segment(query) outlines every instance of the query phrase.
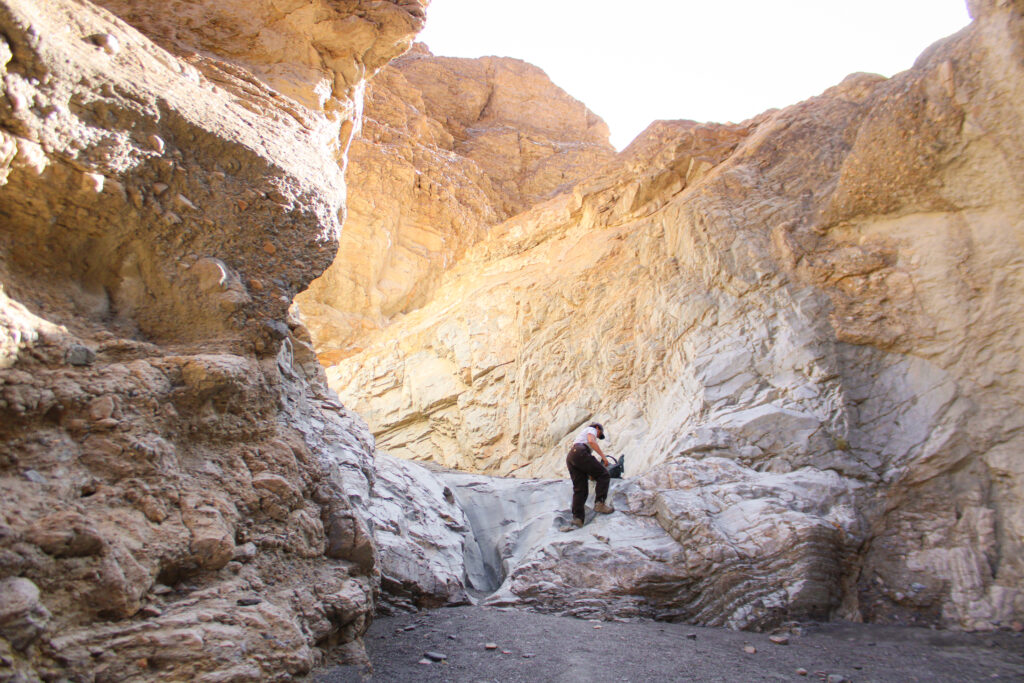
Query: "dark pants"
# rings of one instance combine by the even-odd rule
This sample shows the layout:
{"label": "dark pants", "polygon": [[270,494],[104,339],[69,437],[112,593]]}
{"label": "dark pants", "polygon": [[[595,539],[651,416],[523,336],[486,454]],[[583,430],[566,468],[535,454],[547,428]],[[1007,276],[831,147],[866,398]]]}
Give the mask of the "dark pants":
{"label": "dark pants", "polygon": [[583,444],[574,444],[566,458],[566,462],[573,487],[573,493],[571,509],[574,518],[585,519],[585,504],[589,494],[589,487],[588,478],[592,477],[596,480],[595,495],[595,503],[602,502],[606,500],[610,479],[607,469],[592,455],[590,447]]}

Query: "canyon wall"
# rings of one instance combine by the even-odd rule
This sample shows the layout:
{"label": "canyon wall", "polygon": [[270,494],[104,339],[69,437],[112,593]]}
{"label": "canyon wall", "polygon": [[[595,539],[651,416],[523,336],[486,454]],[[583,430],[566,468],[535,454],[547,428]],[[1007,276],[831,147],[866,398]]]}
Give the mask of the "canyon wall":
{"label": "canyon wall", "polygon": [[348,167],[348,216],[334,264],[296,299],[296,314],[311,331],[321,360],[328,365],[362,350],[362,338],[425,303],[445,272],[494,225],[592,173],[614,156],[605,123],[551,82],[540,69],[516,59],[489,57],[474,59],[435,57],[421,44],[413,50],[389,64],[368,84],[362,131],[352,142]]}
{"label": "canyon wall", "polygon": [[[562,476],[565,449],[580,426],[595,418],[606,424],[611,452],[627,454],[627,474],[653,473],[694,459],[725,458],[756,472],[834,472],[842,477],[864,533],[830,589],[842,597],[838,613],[866,620],[943,624],[982,629],[1007,625],[1024,614],[1024,471],[1021,466],[1021,361],[1022,158],[1020,106],[1023,100],[1021,2],[975,3],[973,25],[928,49],[911,70],[890,78],[856,73],[818,97],[737,125],[657,122],[604,170],[495,227],[448,272],[425,305],[362,339],[363,351],[330,365],[327,375],[344,402],[366,418],[383,451],[471,471],[525,477]],[[541,576],[517,588],[524,595],[544,584]]]}
{"label": "canyon wall", "polygon": [[[105,9],[83,0],[5,0],[0,3],[0,430],[0,674],[3,680],[286,680],[309,671],[328,652],[357,660],[381,585],[392,580],[371,536],[374,519],[387,522],[389,513],[371,500],[376,476],[372,437],[361,419],[332,399],[304,329],[286,322],[292,298],[332,262],[344,211],[344,154],[358,118],[363,80],[410,46],[423,21],[426,0],[175,3],[103,1]],[[379,530],[391,547],[414,556],[417,546],[404,525]]]}

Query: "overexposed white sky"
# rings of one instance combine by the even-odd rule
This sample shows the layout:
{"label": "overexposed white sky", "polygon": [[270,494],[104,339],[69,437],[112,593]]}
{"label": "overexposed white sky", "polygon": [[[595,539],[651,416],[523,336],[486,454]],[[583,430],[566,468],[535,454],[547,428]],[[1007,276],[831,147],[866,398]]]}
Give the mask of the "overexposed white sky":
{"label": "overexposed white sky", "polygon": [[427,13],[427,25],[419,38],[435,55],[465,57],[492,55],[516,57],[541,67],[556,84],[584,103],[610,125],[612,144],[621,149],[655,119],[693,119],[703,121],[741,121],[770,108],[786,106],[816,95],[853,72],[864,71],[890,76],[909,67],[928,45],[959,30],[969,22],[965,0],[511,0],[432,0]]}

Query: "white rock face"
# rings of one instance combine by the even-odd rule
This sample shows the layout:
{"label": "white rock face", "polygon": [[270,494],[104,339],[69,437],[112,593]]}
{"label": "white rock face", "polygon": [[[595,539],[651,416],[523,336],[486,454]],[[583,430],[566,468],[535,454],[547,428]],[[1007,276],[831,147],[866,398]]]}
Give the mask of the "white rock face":
{"label": "white rock face", "polygon": [[456,504],[449,489],[428,471],[417,464],[380,454],[374,460],[375,475],[368,513],[374,541],[379,553],[383,600],[398,607],[433,607],[466,603],[470,600],[465,589],[464,552],[465,536],[469,529],[462,509]]}
{"label": "white rock face", "polygon": [[514,606],[590,618],[652,617],[747,629],[768,627],[789,619],[827,618],[839,608],[843,595],[843,579],[852,569],[849,560],[864,537],[863,521],[855,506],[858,485],[832,472],[805,468],[784,474],[760,473],[722,458],[682,459],[658,466],[639,478],[613,481],[610,498],[618,511],[593,517],[584,528],[565,532],[571,488],[569,481],[513,480],[466,474],[442,474],[466,512],[472,531],[467,543],[466,576],[474,589],[494,591],[485,604]]}

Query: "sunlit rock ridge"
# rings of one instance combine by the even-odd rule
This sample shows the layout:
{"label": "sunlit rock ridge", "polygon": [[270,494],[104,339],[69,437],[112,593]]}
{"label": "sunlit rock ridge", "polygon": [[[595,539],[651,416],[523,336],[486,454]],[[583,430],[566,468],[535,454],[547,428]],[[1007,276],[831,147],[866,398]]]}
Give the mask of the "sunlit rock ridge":
{"label": "sunlit rock ridge", "polygon": [[[345,403],[366,418],[382,451],[473,472],[524,477],[562,477],[566,449],[579,425],[598,418],[607,426],[613,451],[627,454],[630,473],[652,477],[671,492],[681,464],[724,458],[749,473],[834,473],[856,513],[839,523],[839,546],[850,550],[828,588],[846,616],[874,620],[914,620],[973,628],[1003,626],[1022,615],[1024,567],[1021,349],[1022,139],[1021,3],[976,3],[971,26],[931,47],[911,69],[892,78],[857,73],[817,97],[736,125],[656,122],[614,161],[568,189],[490,228],[441,278],[424,305],[359,338],[362,351],[337,362],[325,355],[330,382]],[[657,518],[667,530],[684,520],[722,524],[733,509],[697,499]],[[536,572],[518,583],[520,599],[553,580]],[[817,503],[839,502],[835,490]]]}

